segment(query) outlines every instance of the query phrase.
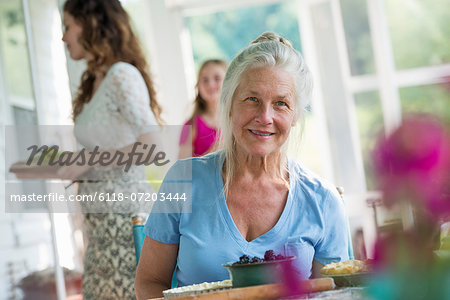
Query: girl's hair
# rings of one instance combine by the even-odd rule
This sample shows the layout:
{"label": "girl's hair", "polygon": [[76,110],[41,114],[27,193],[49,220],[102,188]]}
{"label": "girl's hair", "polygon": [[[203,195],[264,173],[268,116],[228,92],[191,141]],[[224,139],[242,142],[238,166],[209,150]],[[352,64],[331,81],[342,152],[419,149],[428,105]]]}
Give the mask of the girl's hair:
{"label": "girl's hair", "polygon": [[156,94],[153,81],[148,71],[148,66],[137,38],[133,32],[128,15],[118,0],[67,0],[64,5],[63,10],[74,17],[75,21],[82,26],[82,32],[79,41],[85,50],[93,56],[93,59],[88,61],[88,66],[81,79],[81,83],[73,104],[73,120],[81,113],[84,105],[92,98],[96,71],[102,70],[101,66],[110,66],[118,61],[128,63],[136,67],[141,74],[146,84],[150,97],[150,107],[155,116],[158,123],[162,124],[161,115],[161,108],[156,99]]}
{"label": "girl's hair", "polygon": [[196,89],[196,97],[194,101],[194,109],[193,114],[190,120],[192,121],[193,120],[195,116],[200,115],[206,112],[208,108],[207,105],[208,105],[206,101],[204,100],[200,94],[198,87],[199,86],[200,78],[201,73],[205,67],[211,64],[213,64],[222,67],[226,72],[226,70],[228,66],[227,62],[225,60],[217,59],[209,59],[202,63],[202,64],[198,72],[197,78]]}
{"label": "girl's hair", "polygon": [[[308,68],[299,52],[293,48],[291,43],[287,40],[273,32],[265,32],[248,46],[240,51],[230,64],[224,79],[220,101],[220,127],[222,155],[225,155],[225,165],[226,175],[224,187],[225,196],[228,192],[228,187],[235,172],[236,167],[235,139],[232,132],[233,120],[233,116],[230,115],[234,93],[239,85],[243,74],[249,69],[257,67],[264,67],[279,68],[290,73],[294,81],[296,95],[296,105],[295,118],[301,120],[303,125],[304,119],[302,111],[306,108],[309,102],[312,90],[312,78]],[[282,153],[280,169],[281,173],[287,166],[286,161],[287,141],[281,149]]]}

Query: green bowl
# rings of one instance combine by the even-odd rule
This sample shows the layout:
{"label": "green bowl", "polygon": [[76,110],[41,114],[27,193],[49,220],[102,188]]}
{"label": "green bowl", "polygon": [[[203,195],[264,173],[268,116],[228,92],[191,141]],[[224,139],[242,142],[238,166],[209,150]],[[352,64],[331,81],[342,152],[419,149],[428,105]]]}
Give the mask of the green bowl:
{"label": "green bowl", "polygon": [[274,283],[278,283],[282,282],[283,276],[282,277],[284,266],[292,261],[297,257],[293,256],[289,256],[284,259],[280,260],[270,261],[258,263],[238,264],[228,263],[221,266],[225,267],[228,271],[234,288]]}

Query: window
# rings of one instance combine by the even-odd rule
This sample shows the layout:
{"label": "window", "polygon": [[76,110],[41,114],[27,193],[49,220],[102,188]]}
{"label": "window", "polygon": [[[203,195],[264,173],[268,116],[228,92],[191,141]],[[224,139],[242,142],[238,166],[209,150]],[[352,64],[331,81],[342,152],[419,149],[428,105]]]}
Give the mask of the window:
{"label": "window", "polygon": [[289,39],[293,44],[296,49],[301,50],[299,28],[297,20],[297,12],[298,10],[296,1],[285,1],[285,2],[267,5],[244,7],[203,15],[187,16],[185,19],[185,24],[190,33],[195,64],[198,68],[201,62],[209,58],[216,57],[223,58],[229,61],[243,48],[265,31],[274,31]]}
{"label": "window", "polygon": [[450,127],[450,88],[447,82],[447,85],[443,84],[429,85],[414,86],[402,88],[400,90],[400,96],[402,111],[403,114],[416,113],[427,113],[435,115],[440,118]]}
{"label": "window", "polygon": [[361,149],[363,156],[363,161],[366,179],[367,190],[373,190],[376,188],[375,184],[371,154],[374,149],[376,141],[384,131],[382,109],[379,97],[379,93],[376,91],[369,91],[367,92],[358,93],[354,95],[355,101],[355,105],[357,117]]}
{"label": "window", "polygon": [[356,0],[341,0],[341,9],[342,17],[346,39],[349,60],[352,75],[356,75],[371,74],[375,73],[375,68],[374,64],[373,51],[371,45],[371,35],[368,20],[366,1]]}
{"label": "window", "polygon": [[[194,63],[197,70],[203,61],[212,58],[222,58],[230,61],[243,48],[265,31],[273,31],[290,40],[298,51],[302,52],[298,20],[298,1],[285,1],[284,2],[267,5],[241,7],[209,14],[185,16],[185,24],[190,33]],[[318,174],[322,173],[322,162],[319,149],[319,134],[317,134],[317,119],[313,112],[306,112],[305,128],[301,128],[300,124],[292,129],[288,154],[292,157],[301,161]]]}
{"label": "window", "polygon": [[21,1],[15,1],[9,0],[0,2],[0,42],[2,58],[2,63],[9,103],[15,106],[19,106],[23,109],[34,110],[34,103],[29,60],[27,44],[27,38],[25,30],[24,19],[21,3]]}
{"label": "window", "polygon": [[[450,125],[450,91],[449,87],[450,77],[450,14],[449,10],[443,9],[445,0],[382,1],[384,10],[380,13],[386,16],[388,40],[374,40],[371,35],[373,31],[369,25],[369,17],[376,18],[377,14],[371,14],[373,7],[368,7],[368,1],[350,0],[340,0],[343,24],[351,72],[349,91],[353,94],[366,182],[369,192],[377,188],[373,180],[373,169],[371,165],[371,153],[379,133],[383,132],[385,125],[382,121],[387,117],[382,113],[395,111],[396,106],[401,108],[401,114],[396,115],[399,123],[401,117],[413,113],[429,113],[439,117]],[[374,59],[373,43],[383,43],[384,49],[392,48],[394,65],[392,71],[392,82],[387,83],[377,79],[374,75],[382,69],[386,72],[383,57],[376,66]],[[398,93],[399,99],[386,98],[382,99],[379,90],[386,87],[386,83],[388,88]],[[383,26],[383,19],[371,23]]]}
{"label": "window", "polygon": [[386,11],[392,40],[394,58],[397,69],[405,69],[418,67],[438,65],[446,63],[450,63],[450,13],[448,0],[422,0],[398,1],[385,0]]}
{"label": "window", "polygon": [[[9,127],[9,130],[22,130],[33,138],[27,138],[27,144],[38,140],[39,133],[36,127],[22,127],[22,125],[37,125],[38,121],[45,124],[44,117],[58,125],[58,118],[63,119],[66,115],[60,110],[62,102],[66,101],[70,106],[69,89],[67,82],[67,71],[65,67],[57,1],[35,0],[31,1],[11,0],[2,0],[0,4],[0,76],[2,91],[1,100],[2,125],[19,125],[14,127]],[[4,212],[0,215],[0,234],[7,237],[2,244],[2,253],[7,271],[0,281],[4,297],[17,298],[24,294],[19,292],[19,280],[29,273],[46,268],[51,272],[55,263],[52,246],[56,242],[49,227],[54,226],[60,237],[71,237],[69,227],[62,224],[61,220],[67,220],[67,216],[59,215],[55,218],[57,225],[50,219],[47,207],[42,205],[26,205],[27,214],[16,213],[12,215]],[[0,194],[5,199],[7,190],[6,184],[18,183],[13,190],[18,193],[28,194],[31,190],[37,194],[44,194],[48,189],[42,181],[20,182],[7,171],[12,162],[18,161],[21,157],[23,146],[19,140],[1,140],[0,149],[8,163],[2,170],[5,177],[3,188],[0,188]],[[73,263],[74,258],[68,238],[64,242],[64,249],[60,253],[59,261]],[[37,279],[39,275],[35,274],[33,278]],[[63,99],[64,93],[69,97]],[[62,275],[59,282],[63,282]]]}

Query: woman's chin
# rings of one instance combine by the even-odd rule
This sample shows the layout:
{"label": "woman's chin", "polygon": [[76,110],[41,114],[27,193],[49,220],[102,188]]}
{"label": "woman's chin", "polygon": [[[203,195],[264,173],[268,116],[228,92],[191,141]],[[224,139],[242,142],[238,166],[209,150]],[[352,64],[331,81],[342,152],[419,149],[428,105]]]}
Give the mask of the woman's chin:
{"label": "woman's chin", "polygon": [[204,97],[204,99],[208,104],[213,105],[217,105],[219,102],[219,97],[215,97],[209,96],[211,97]]}
{"label": "woman's chin", "polygon": [[247,149],[246,154],[249,156],[258,157],[263,158],[269,156],[273,154],[280,153],[281,150],[279,149],[258,148],[257,148],[253,149]]}

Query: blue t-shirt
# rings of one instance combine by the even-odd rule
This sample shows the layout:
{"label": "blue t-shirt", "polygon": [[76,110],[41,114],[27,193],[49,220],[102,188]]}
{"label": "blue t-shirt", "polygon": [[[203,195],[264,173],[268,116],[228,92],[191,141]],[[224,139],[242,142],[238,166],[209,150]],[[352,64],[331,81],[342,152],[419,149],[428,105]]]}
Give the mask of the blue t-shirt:
{"label": "blue t-shirt", "polygon": [[169,171],[164,180],[159,192],[167,196],[170,192],[172,200],[178,192],[178,198],[185,192],[186,202],[173,201],[156,202],[145,226],[144,233],[154,240],[168,244],[179,244],[176,274],[179,286],[205,282],[224,280],[229,278],[229,274],[222,264],[239,260],[242,255],[263,257],[266,250],[274,250],[276,254],[287,256],[297,256],[294,265],[300,279],[310,278],[313,258],[323,265],[333,262],[348,260],[348,230],[343,203],[335,188],[326,184],[292,160],[288,159],[289,177],[289,191],[285,207],[278,221],[271,230],[249,242],[243,237],[235,225],[227,206],[223,191],[222,166],[225,159],[217,152],[203,157],[192,158],[178,161]]}

